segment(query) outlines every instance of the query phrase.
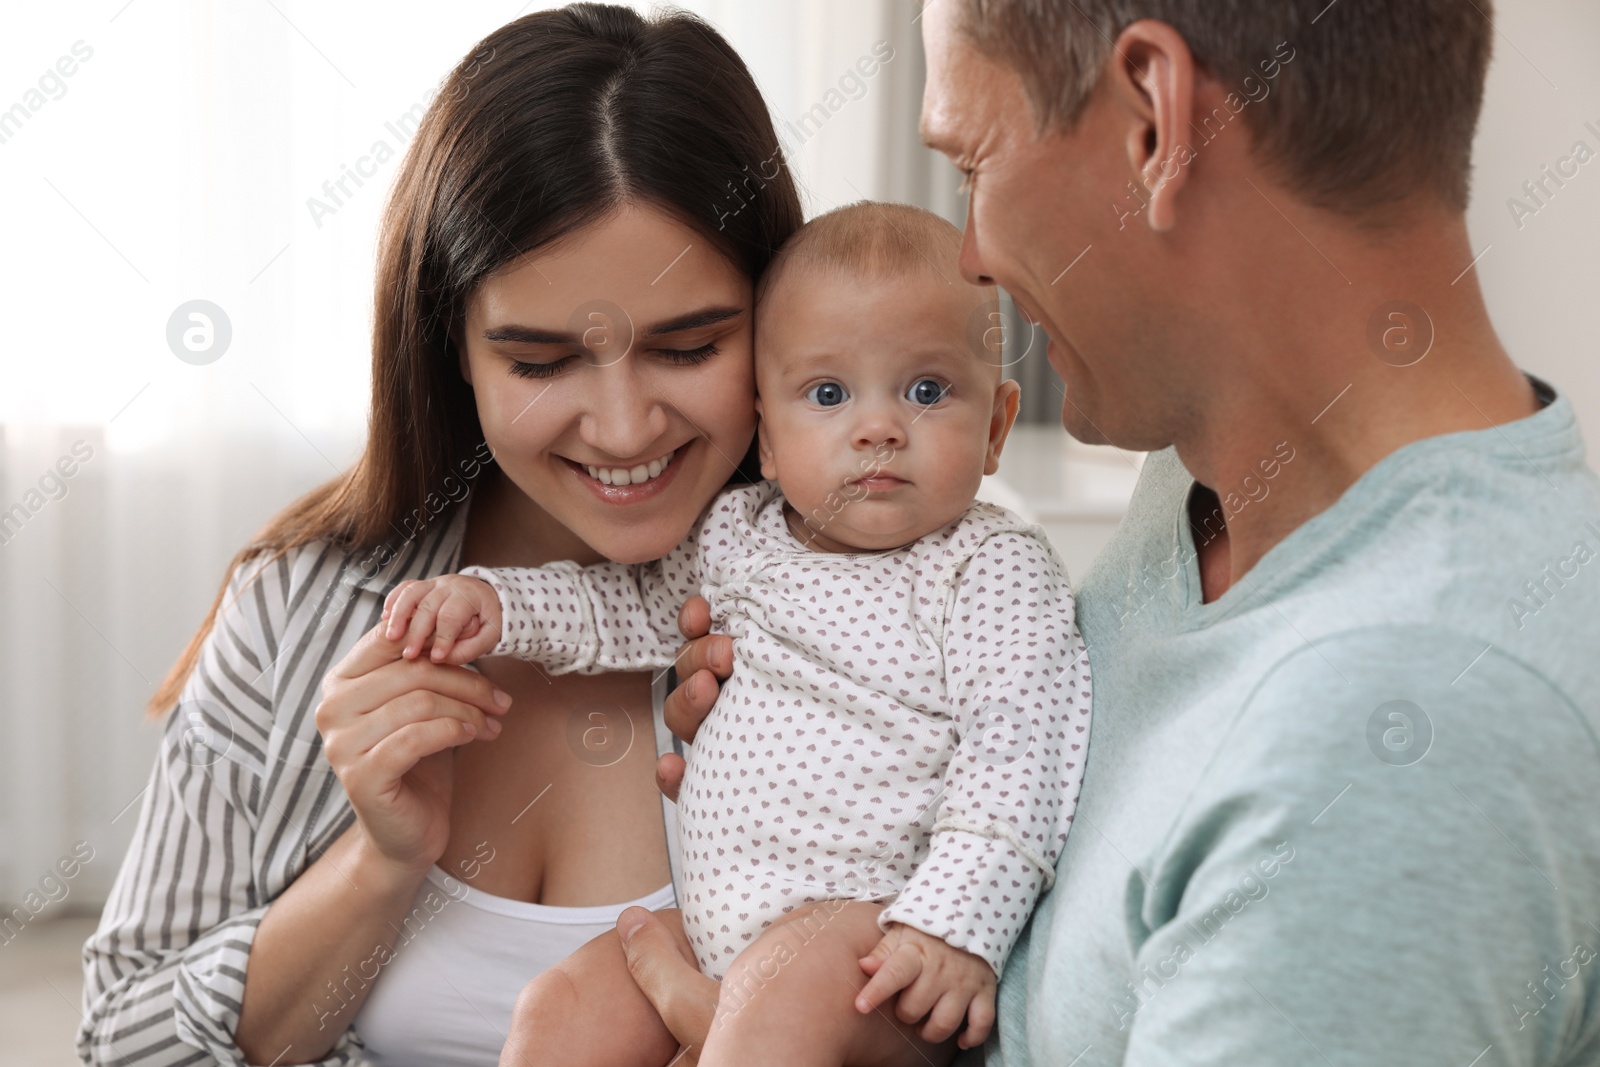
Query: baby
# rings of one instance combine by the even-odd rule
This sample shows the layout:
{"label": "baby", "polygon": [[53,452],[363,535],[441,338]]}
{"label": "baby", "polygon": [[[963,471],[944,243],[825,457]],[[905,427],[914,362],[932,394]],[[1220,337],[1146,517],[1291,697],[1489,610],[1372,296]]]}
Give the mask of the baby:
{"label": "baby", "polygon": [[[1017,409],[1018,385],[1002,380],[997,356],[970,340],[996,306],[995,289],[965,284],[958,272],[960,232],[934,215],[909,206],[860,202],[804,226],[782,249],[756,290],[756,367],[762,483],[725,490],[678,550],[652,564],[466,571],[397,588],[389,600],[387,631],[414,657],[431,642],[434,661],[464,663],[487,653],[532,659],[558,673],[657,670],[671,665],[678,648],[677,609],[691,595],[708,598],[715,629],[734,637],[735,667],[690,751],[679,797],[682,923],[703,972],[724,982],[702,1065],[776,1062],[774,1027],[749,1006],[779,988],[793,1013],[825,1013],[802,1029],[836,1050],[838,1063],[948,1062],[960,1048],[981,1044],[992,1023],[997,976],[1040,894],[1050,886],[1081,782],[1090,711],[1088,667],[1066,574],[1041,532],[1000,507],[974,501],[983,474],[993,474]],[[905,1039],[876,1007],[898,992],[897,1012],[929,1046]],[[631,1025],[610,1011],[603,1026]]]}

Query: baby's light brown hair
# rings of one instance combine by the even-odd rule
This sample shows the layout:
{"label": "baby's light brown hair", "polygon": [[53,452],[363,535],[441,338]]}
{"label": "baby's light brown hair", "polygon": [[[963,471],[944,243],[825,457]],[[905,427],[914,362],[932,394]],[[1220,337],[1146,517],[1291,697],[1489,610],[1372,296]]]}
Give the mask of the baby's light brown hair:
{"label": "baby's light brown hair", "polygon": [[[909,204],[862,200],[834,209],[804,224],[781,246],[755,288],[756,320],[759,328],[761,305],[772,290],[804,271],[822,271],[845,277],[880,278],[912,272],[925,272],[932,281],[951,285],[953,299],[973,298],[975,311],[986,323],[990,314],[998,314],[998,290],[994,285],[974,286],[960,277],[961,230],[931,211]],[[983,351],[980,344],[974,354],[999,367],[997,355]]]}

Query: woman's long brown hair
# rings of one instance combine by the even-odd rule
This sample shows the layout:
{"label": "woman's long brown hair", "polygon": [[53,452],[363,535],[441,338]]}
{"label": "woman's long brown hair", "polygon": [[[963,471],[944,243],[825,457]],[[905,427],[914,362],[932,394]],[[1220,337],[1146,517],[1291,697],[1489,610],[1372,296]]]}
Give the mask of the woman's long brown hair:
{"label": "woman's long brown hair", "polygon": [[[680,11],[648,19],[625,7],[581,3],[520,18],[485,38],[449,75],[419,125],[396,179],[381,223],[374,304],[372,393],[367,444],[354,468],[305,495],[274,517],[231,561],[229,574],[258,561],[263,567],[297,547],[326,541],[352,553],[377,550],[426,522],[444,520],[466,494],[445,493],[487,456],[471,390],[460,375],[452,328],[462,320],[466,300],[481,281],[518,257],[601,219],[625,202],[652,202],[702,233],[753,279],[757,279],[775,251],[802,222],[802,209],[765,103],[742,60],[712,26]],[[226,582],[206,618],[149,702],[156,715],[176,705],[224,601]]]}

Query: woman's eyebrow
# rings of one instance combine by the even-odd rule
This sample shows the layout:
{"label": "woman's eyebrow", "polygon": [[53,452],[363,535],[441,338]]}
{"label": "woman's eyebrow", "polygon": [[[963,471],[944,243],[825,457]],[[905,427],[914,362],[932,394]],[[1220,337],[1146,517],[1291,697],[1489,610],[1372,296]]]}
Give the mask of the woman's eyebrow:
{"label": "woman's eyebrow", "polygon": [[548,344],[577,344],[578,336],[569,332],[516,325],[506,325],[487,329],[483,333],[483,340],[493,343]]}
{"label": "woman's eyebrow", "polygon": [[[482,339],[491,343],[511,343],[541,345],[570,345],[579,343],[579,335],[571,332],[546,328],[509,324],[485,329]],[[731,320],[745,313],[746,308],[735,306],[704,308],[651,326],[642,331],[644,336],[656,337],[713,325]]]}
{"label": "woman's eyebrow", "polygon": [[725,322],[744,314],[746,309],[738,306],[726,306],[701,309],[670,320],[647,327],[643,332],[644,336],[653,337],[681,332]]}

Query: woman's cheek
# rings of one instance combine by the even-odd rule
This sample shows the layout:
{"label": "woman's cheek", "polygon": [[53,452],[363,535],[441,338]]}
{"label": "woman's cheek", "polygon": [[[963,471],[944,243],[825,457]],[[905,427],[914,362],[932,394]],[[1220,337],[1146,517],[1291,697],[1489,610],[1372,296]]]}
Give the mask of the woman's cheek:
{"label": "woman's cheek", "polygon": [[486,411],[480,403],[480,424],[484,439],[492,450],[497,466],[528,494],[533,494],[546,475],[548,454],[555,439],[558,423],[554,406],[547,403],[552,397],[547,395],[544,399],[529,406],[527,398],[511,408],[498,404]]}
{"label": "woman's cheek", "polygon": [[756,423],[754,407],[755,389],[754,373],[749,348],[724,352],[723,358],[710,361],[692,379],[683,383],[686,387],[679,396],[680,410],[708,436],[736,460],[743,455],[754,435]]}

